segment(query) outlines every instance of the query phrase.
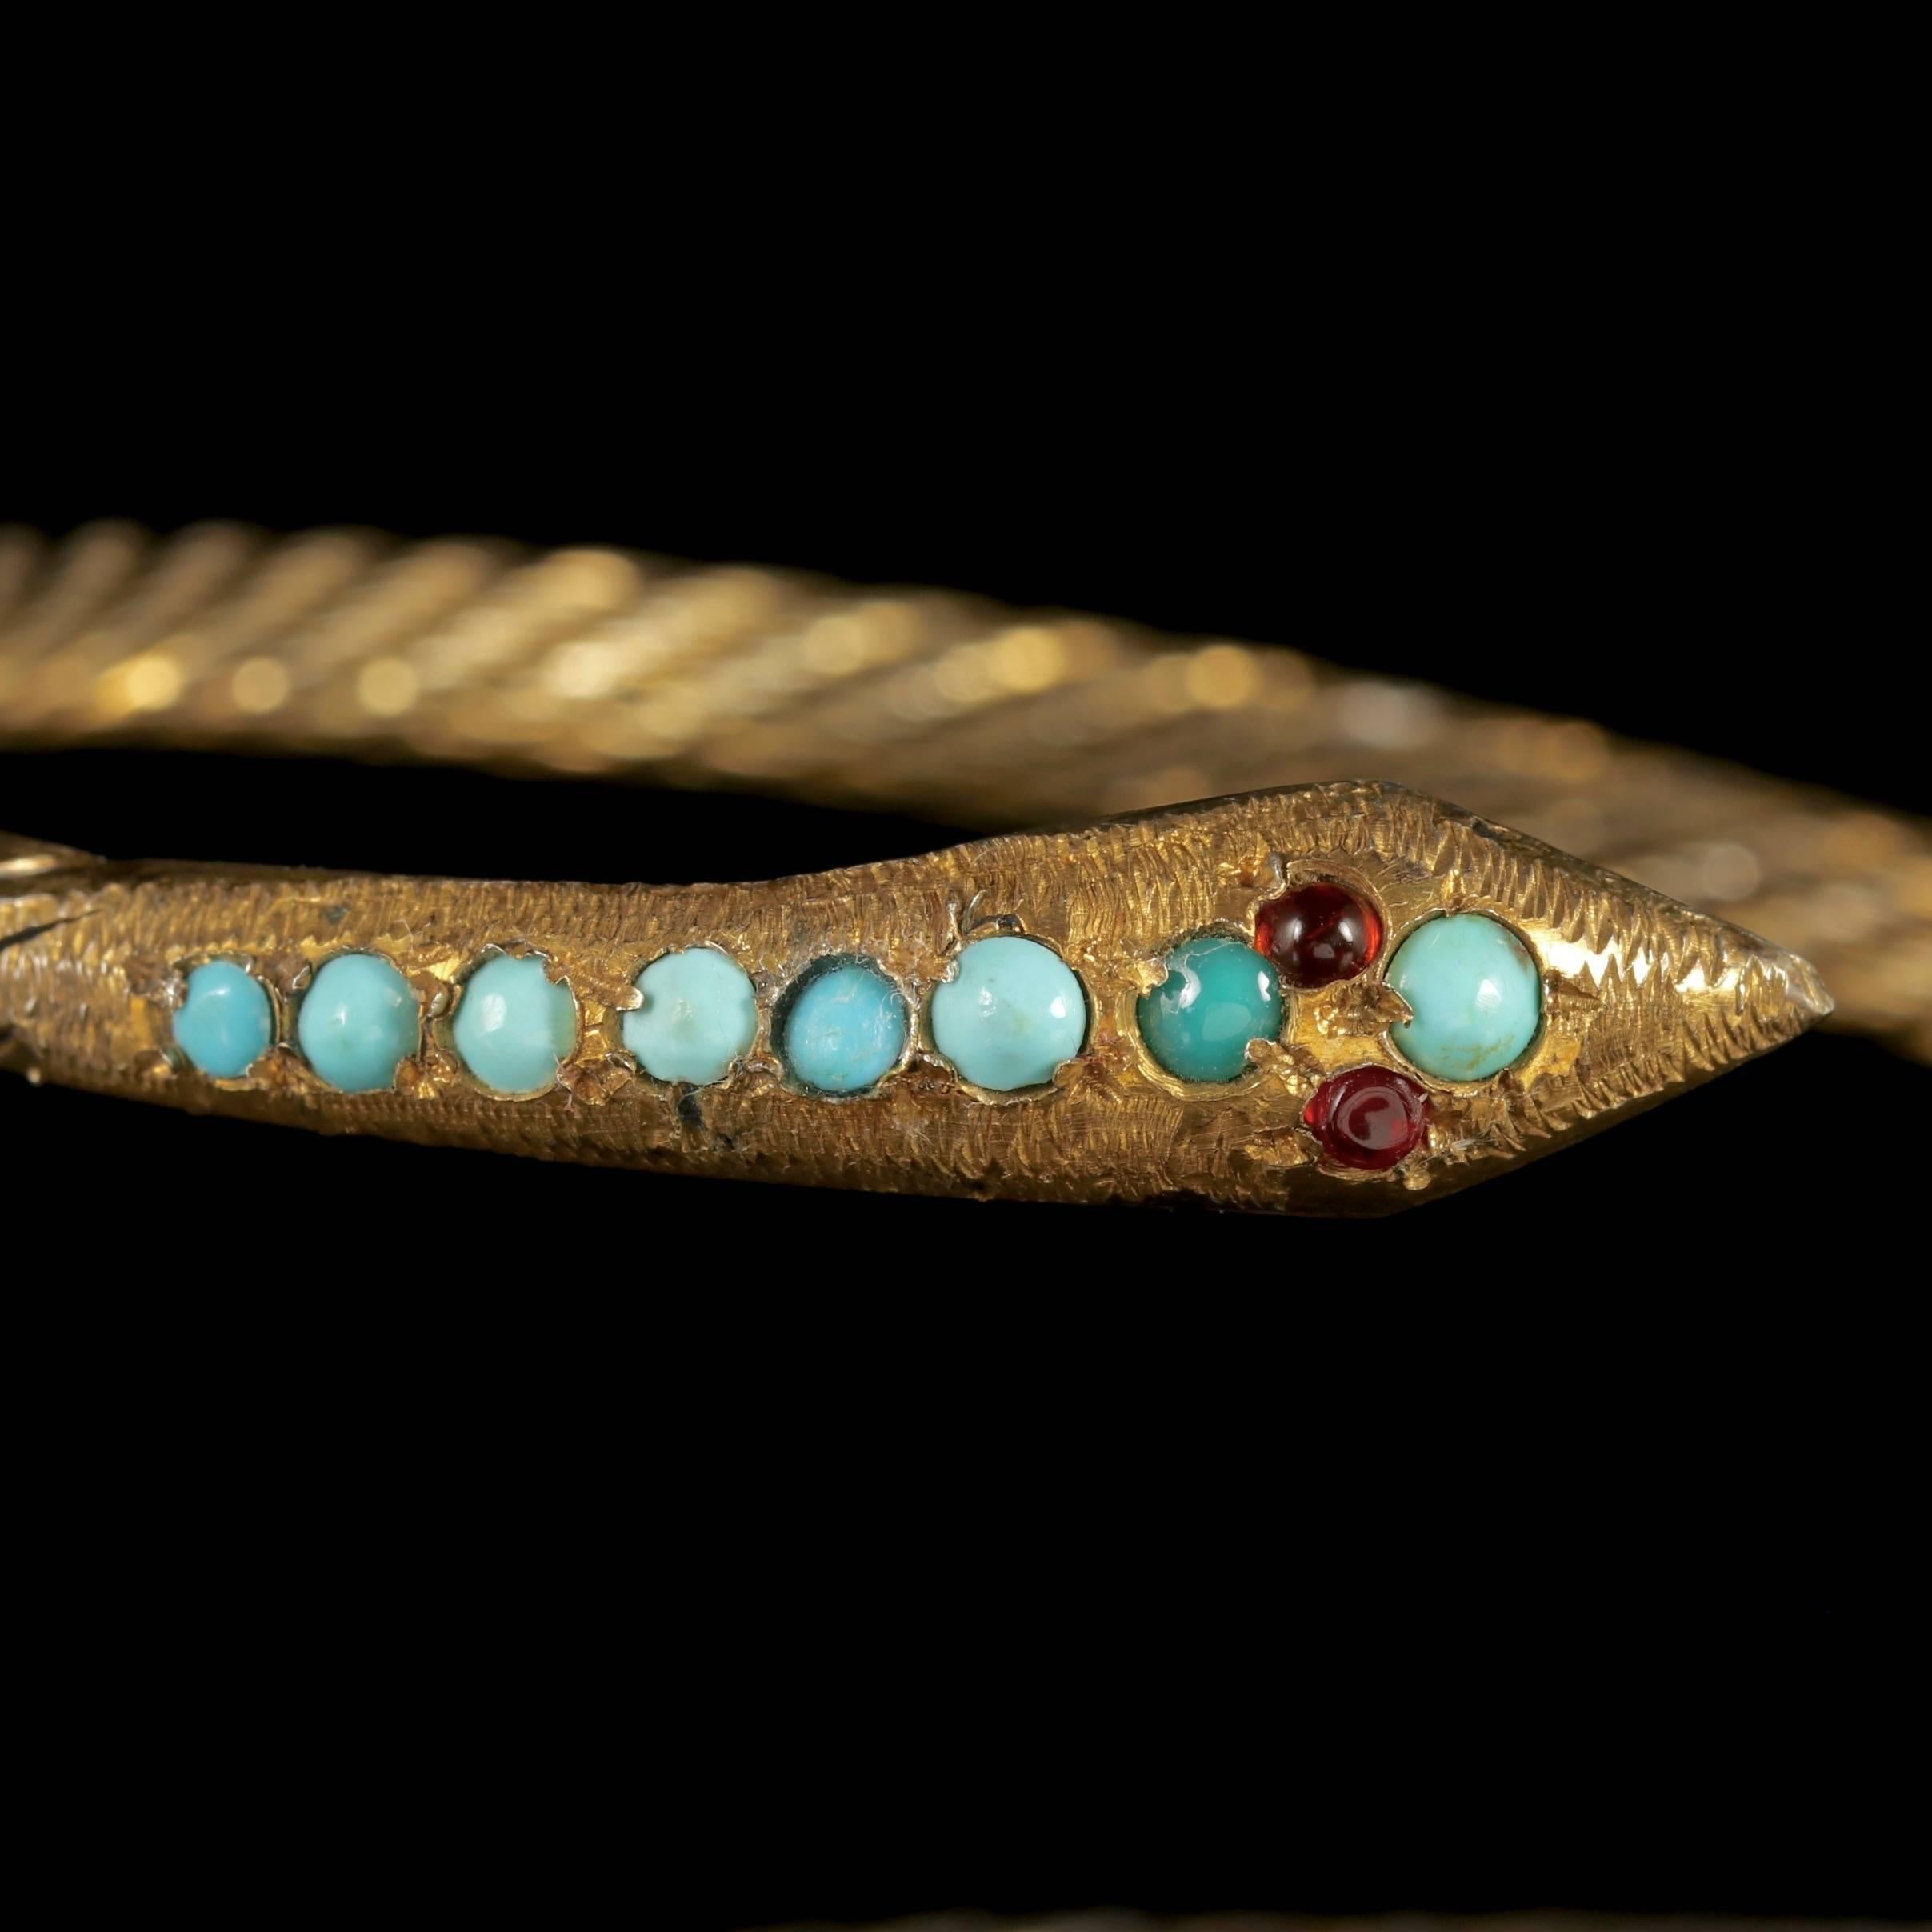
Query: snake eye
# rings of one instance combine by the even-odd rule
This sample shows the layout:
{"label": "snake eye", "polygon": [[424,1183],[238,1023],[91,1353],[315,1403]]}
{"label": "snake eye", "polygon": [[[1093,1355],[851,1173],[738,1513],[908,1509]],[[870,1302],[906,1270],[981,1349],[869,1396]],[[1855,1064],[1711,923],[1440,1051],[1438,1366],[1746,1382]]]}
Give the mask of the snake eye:
{"label": "snake eye", "polygon": [[1311,990],[1358,975],[1375,962],[1382,949],[1384,929],[1381,914],[1371,901],[1339,884],[1317,879],[1295,887],[1262,905],[1256,916],[1256,947],[1274,962],[1285,985],[1296,990]]}
{"label": "snake eye", "polygon": [[1342,1167],[1378,1173],[1398,1166],[1421,1145],[1430,1124],[1429,1094],[1416,1082],[1401,1073],[1374,1066],[1356,1067],[1324,1082],[1304,1108],[1302,1120],[1319,1144],[1326,1158]]}

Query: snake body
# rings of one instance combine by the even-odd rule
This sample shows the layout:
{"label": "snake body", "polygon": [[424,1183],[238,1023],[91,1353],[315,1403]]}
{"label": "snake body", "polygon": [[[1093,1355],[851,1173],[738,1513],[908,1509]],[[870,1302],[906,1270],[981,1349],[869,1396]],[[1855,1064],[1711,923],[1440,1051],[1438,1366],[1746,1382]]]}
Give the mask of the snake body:
{"label": "snake body", "polygon": [[[1372,1214],[1453,1190],[1775,1046],[1829,1010],[1830,1001],[1805,963],[1723,922],[1399,787],[1343,782],[1166,809],[1062,832],[1008,834],[921,858],[759,884],[664,887],[478,882],[102,862],[18,840],[0,851],[0,1056],[35,1078],[258,1119],[626,1166],[834,1186],[1074,1201],[1171,1200],[1307,1212]],[[1538,962],[1545,1010],[1530,1051],[1500,1078],[1425,1078],[1393,1034],[1410,1011],[1392,984],[1373,972],[1290,998],[1278,1036],[1253,1042],[1246,1073],[1208,1084],[1176,1077],[1153,1055],[1138,1014],[1171,947],[1196,935],[1251,933],[1258,908],[1300,877],[1348,880],[1398,937],[1450,912],[1506,924]],[[1078,986],[1074,1052],[1022,1091],[984,1091],[948,1061],[932,1026],[933,998],[982,938],[1025,938],[1052,950]],[[622,1030],[648,964],[691,948],[715,949],[750,978],[760,1017],[748,1050],[714,1084],[649,1078]],[[372,954],[400,973],[416,1006],[407,1055],[382,1091],[336,1091],[306,1059],[292,1019],[330,959]],[[886,990],[902,1028],[877,1074],[850,1094],[813,1089],[782,1031],[789,1002],[821,970],[857,962]],[[493,1092],[466,1062],[462,1020],[482,968],[501,957],[536,960],[568,1017],[554,1059],[529,1094]],[[1428,1130],[1399,1166],[1365,1171],[1327,1157],[1315,1126],[1318,1097],[1362,1071],[1410,1082]],[[183,1054],[176,1018],[197,969],[222,961],[265,993],[274,1019],[250,1063],[215,1078]]]}

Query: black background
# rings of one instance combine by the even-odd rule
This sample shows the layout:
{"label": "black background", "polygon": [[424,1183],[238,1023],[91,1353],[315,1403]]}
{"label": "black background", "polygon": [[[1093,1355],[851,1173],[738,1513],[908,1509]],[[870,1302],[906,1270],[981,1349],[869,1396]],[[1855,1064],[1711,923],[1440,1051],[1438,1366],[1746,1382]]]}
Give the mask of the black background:
{"label": "black background", "polygon": [[[224,1798],[266,1843],[303,1842],[269,1774],[313,1746],[343,1852],[409,1846],[566,1907],[614,1865],[640,1906],[698,1930],[966,1906],[1335,1910],[1533,1906],[1908,1914],[1922,1762],[1923,1368],[1918,1194],[1926,1073],[1861,1040],[1818,1034],[1580,1149],[1374,1227],[758,1190],[298,1135],[0,1084],[11,1294],[50,1556],[31,1607],[83,1635],[82,1707],[114,1736],[138,1804],[178,1779],[184,1737],[231,1760]],[[62,300],[10,426],[8,513],[58,530],[98,514],[606,542],[1102,611],[1422,676],[1929,810],[1906,517],[1888,472],[1902,336],[1882,237],[1777,190],[1633,227],[1604,222],[1602,180],[1486,230],[1418,178],[1366,243],[1178,218],[1155,257],[1125,219],[1103,268],[1084,221],[1018,245],[935,217],[866,230],[774,210],[728,280],[628,227],[639,262],[569,278],[502,204],[438,227],[422,258],[358,238],[319,274],[301,248],[210,286],[178,230],[110,302]],[[599,879],[749,876],[925,849],[945,828],[766,803],[421,772],[118,753],[0,755],[0,823],[107,852]]]}

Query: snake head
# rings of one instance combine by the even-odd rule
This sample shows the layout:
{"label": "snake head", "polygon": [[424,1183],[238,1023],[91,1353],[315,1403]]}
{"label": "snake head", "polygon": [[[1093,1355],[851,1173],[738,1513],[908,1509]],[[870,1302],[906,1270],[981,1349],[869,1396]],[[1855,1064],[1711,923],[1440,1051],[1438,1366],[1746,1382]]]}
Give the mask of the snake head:
{"label": "snake head", "polygon": [[[1346,782],[1282,790],[1142,814],[1116,826],[1134,922],[1158,935],[1140,962],[1143,987],[1171,986],[1162,971],[1186,942],[1212,934],[1247,944],[1280,967],[1281,1029],[1250,1044],[1241,1072],[1214,1085],[1185,1077],[1200,1070],[1162,1048],[1158,992],[1111,1002],[1102,1030],[1134,1042],[1132,1076],[1154,1084],[1181,1108],[1165,1158],[1173,1193],[1301,1212],[1372,1214],[1438,1196],[1562,1146],[1790,1039],[1831,1010],[1831,1000],[1808,963],[1751,934],[1523,835],[1392,784]],[[1146,866],[1142,848],[1168,862]]]}

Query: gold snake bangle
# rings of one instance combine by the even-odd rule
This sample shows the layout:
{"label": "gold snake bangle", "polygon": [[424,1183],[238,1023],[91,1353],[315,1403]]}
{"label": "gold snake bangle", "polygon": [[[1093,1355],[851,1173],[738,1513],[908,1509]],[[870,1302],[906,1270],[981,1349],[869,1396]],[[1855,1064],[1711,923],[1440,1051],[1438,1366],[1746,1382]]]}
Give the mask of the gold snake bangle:
{"label": "gold snake bangle", "polygon": [[[24,530],[0,534],[0,746],[119,742],[391,758],[762,791],[983,825],[990,838],[927,857],[750,886],[514,884],[107,862],[26,836],[0,842],[0,1058],[29,1077],[314,1127],[686,1171],[956,1194],[1370,1212],[1432,1198],[1556,1146],[1782,1041],[1822,1015],[1932,1058],[1932,842],[1914,820],[1600,730],[1326,666],[1287,648],[1166,639],[1088,617],[1018,614],[948,593],[858,590],[768,570],[678,565],[602,549],[531,554],[490,541],[399,542],[352,530],[281,537],[210,525],[164,539],[105,524],[53,545]],[[346,1092],[302,1042],[318,978],[338,956],[380,962],[411,1030],[386,1084]],[[646,969],[698,952],[743,978],[746,1035],[714,1078],[653,1065]],[[1429,1042],[1443,956],[1470,936],[1526,970],[1534,1020],[1499,1066]],[[1212,1060],[1177,994],[1196,946],[1262,968],[1266,1011],[1229,1070]],[[264,1047],[232,1073],[195,1063],[182,1021],[196,971],[218,965],[238,974],[267,1016]],[[1264,942],[1271,913],[1311,890],[1342,895],[1374,929],[1373,943],[1327,975]],[[499,986],[553,1016],[554,1063],[527,1087],[490,1080],[476,1029]],[[878,1070],[850,1088],[805,1014],[855,986]],[[1033,997],[1057,1002],[1057,1034],[1015,1046]]]}

